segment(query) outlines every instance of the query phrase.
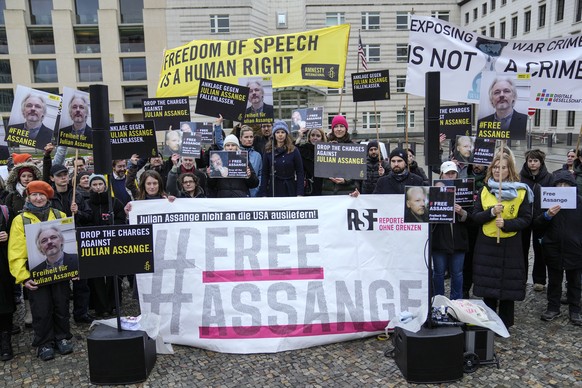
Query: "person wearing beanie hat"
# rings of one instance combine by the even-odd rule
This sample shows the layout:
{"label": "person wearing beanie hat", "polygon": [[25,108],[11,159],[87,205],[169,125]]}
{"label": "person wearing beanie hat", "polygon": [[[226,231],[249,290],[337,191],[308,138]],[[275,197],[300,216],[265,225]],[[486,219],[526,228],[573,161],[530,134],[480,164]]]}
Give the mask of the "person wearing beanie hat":
{"label": "person wearing beanie hat", "polygon": [[[92,219],[87,225],[93,226],[120,225],[126,223],[126,216],[123,203],[117,197],[111,197],[107,189],[107,182],[105,176],[98,174],[91,174],[89,178],[90,189],[89,192],[89,197],[86,201],[87,205],[91,209]],[[115,307],[114,277],[99,277],[89,279],[88,284],[90,291],[90,295],[95,314],[99,319],[112,314]],[[112,208],[110,214],[109,204],[110,200]]]}
{"label": "person wearing beanie hat", "polygon": [[262,197],[268,196],[277,197],[283,197],[304,196],[304,173],[301,155],[298,148],[296,148],[289,132],[287,124],[281,120],[276,120],[273,126],[273,140],[267,143],[265,149],[265,154],[263,160],[263,167],[261,180],[257,196]]}
{"label": "person wearing beanie hat", "polygon": [[288,126],[286,122],[282,120],[275,120],[275,121],[272,128],[272,132],[273,136],[275,134],[277,130],[282,130],[286,133],[289,134],[289,130]]}
{"label": "person wearing beanie hat", "polygon": [[[53,189],[47,182],[37,180],[30,182],[27,186],[28,196],[22,212],[15,217],[10,228],[10,237],[8,241],[8,255],[10,271],[14,277],[17,284],[21,284],[27,289],[32,313],[32,325],[34,332],[32,345],[37,348],[37,355],[41,360],[46,361],[54,358],[55,349],[61,354],[68,354],[73,351],[72,336],[69,319],[70,287],[69,281],[58,281],[40,286],[32,277],[31,268],[38,267],[37,263],[30,266],[25,234],[25,225],[65,218],[66,214],[51,207],[51,199],[54,194]],[[39,245],[41,251],[51,263],[60,263],[64,264],[71,262],[62,251],[62,233],[49,229],[46,233],[51,233],[51,238],[47,237],[48,243]],[[58,235],[54,240],[53,234]]]}
{"label": "person wearing beanie hat", "polygon": [[388,160],[390,164],[390,172],[379,178],[374,191],[374,194],[405,194],[405,186],[423,186],[423,180],[420,176],[408,172],[408,154],[403,148],[395,148],[390,154]]}
{"label": "person wearing beanie hat", "polygon": [[380,158],[379,144],[377,140],[368,141],[367,148],[367,162],[366,167],[367,171],[365,180],[358,182],[358,190],[363,194],[370,194],[374,192],[378,179],[386,173],[390,168],[388,163]]}
{"label": "person wearing beanie hat", "polygon": [[45,195],[47,199],[52,199],[54,196],[54,189],[47,183],[43,181],[37,180],[38,181],[33,181],[28,184],[26,189],[28,197],[29,196],[35,193],[39,193]]}
{"label": "person wearing beanie hat", "polygon": [[[322,195],[342,195],[349,194],[356,190],[359,182],[351,179],[347,179],[340,177],[331,177],[328,179],[324,179],[322,189]],[[353,142],[348,132],[348,124],[346,119],[341,115],[336,115],[332,120],[331,131],[328,137],[328,141],[331,142],[348,144]]]}
{"label": "person wearing beanie hat", "polygon": [[81,193],[83,197],[84,200],[87,200],[89,196],[89,191],[90,187],[89,184],[89,180],[91,173],[86,171],[81,171],[77,173],[76,181],[76,187],[77,191]]}
{"label": "person wearing beanie hat", "polygon": [[231,134],[230,134],[224,139],[224,147],[227,151],[230,149],[227,149],[227,145],[236,145],[236,149],[237,151],[239,147],[240,149],[240,144],[239,140],[235,135]]}
{"label": "person wearing beanie hat", "polygon": [[[570,324],[577,326],[582,326],[581,307],[580,301],[582,297],[581,293],[582,261],[580,254],[582,250],[582,242],[580,238],[580,231],[582,227],[582,196],[576,195],[576,209],[562,209],[559,204],[551,206],[535,218],[533,224],[534,230],[540,230],[543,234],[543,257],[546,265],[548,282],[547,289],[547,310],[541,314],[541,321],[551,321],[560,316],[562,288],[562,284],[565,271],[566,285],[566,301],[568,305]],[[576,182],[569,170],[558,170],[553,177],[555,187],[576,187]]]}
{"label": "person wearing beanie hat", "polygon": [[331,142],[346,143],[351,143],[352,141],[348,132],[348,123],[345,117],[341,115],[336,115],[332,120],[331,128],[331,132],[328,136],[328,140]]}
{"label": "person wearing beanie hat", "polygon": [[[539,149],[533,149],[525,152],[525,161],[520,172],[520,181],[528,185],[534,194],[534,214],[538,214],[541,210],[540,200],[542,187],[552,187],[554,183],[552,174],[547,169],[545,162],[546,153]],[[540,241],[543,235],[539,232],[534,230],[531,224],[522,231],[522,240],[523,252],[529,252],[533,233],[533,241],[534,261],[532,270],[533,290],[539,292],[543,292],[546,282],[546,266],[543,257],[543,250]],[[524,259],[526,274],[528,273],[529,259],[529,255],[525,254]]]}
{"label": "person wearing beanie hat", "polygon": [[27,153],[18,154],[14,153],[12,155],[12,159],[15,166],[19,164],[32,161],[32,155]]}

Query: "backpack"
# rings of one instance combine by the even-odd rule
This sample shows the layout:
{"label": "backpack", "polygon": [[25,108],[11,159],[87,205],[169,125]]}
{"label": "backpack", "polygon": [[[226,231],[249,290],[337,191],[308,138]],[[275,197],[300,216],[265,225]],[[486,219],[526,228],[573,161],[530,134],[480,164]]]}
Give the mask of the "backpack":
{"label": "backpack", "polygon": [[[50,208],[50,209],[53,213],[53,214],[57,220],[58,219],[62,218],[59,210],[58,210],[54,208]],[[31,224],[31,220],[27,217],[22,216],[23,221],[23,225],[27,225]]]}

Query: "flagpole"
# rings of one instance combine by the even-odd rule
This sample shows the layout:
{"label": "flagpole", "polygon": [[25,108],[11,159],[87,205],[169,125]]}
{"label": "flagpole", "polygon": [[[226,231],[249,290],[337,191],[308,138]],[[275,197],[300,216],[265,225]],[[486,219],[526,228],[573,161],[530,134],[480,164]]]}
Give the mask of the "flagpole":
{"label": "flagpole", "polygon": [[[358,29],[358,42],[357,63],[357,68],[356,73],[359,73],[360,62],[360,58],[361,40],[360,29]],[[358,103],[356,100],[355,104],[354,123],[354,129],[351,134],[357,134],[358,116]]]}

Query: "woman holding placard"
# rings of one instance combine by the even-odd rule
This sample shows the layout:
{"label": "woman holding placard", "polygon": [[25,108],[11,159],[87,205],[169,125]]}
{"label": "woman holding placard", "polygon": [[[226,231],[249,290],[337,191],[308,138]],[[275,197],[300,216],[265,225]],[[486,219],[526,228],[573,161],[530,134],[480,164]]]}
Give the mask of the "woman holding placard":
{"label": "woman holding placard", "polygon": [[521,184],[513,156],[505,152],[497,152],[487,172],[485,185],[477,197],[471,218],[480,228],[475,247],[473,266],[474,295],[483,297],[485,303],[496,312],[508,328],[514,325],[514,302],[525,299],[525,275],[524,254],[521,242],[521,231],[530,224],[532,217],[531,204],[533,200],[533,193],[526,184]]}

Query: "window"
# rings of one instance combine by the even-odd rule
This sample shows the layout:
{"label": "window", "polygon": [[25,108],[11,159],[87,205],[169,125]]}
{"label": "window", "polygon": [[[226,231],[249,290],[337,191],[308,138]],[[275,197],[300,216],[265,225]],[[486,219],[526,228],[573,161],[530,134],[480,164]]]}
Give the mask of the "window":
{"label": "window", "polygon": [[362,126],[363,129],[374,129],[378,126],[379,128],[381,124],[381,117],[380,112],[364,112],[363,111],[362,116],[363,121]]}
{"label": "window", "polygon": [[43,83],[58,82],[56,59],[44,59],[42,60],[35,60],[31,61],[33,70],[33,82],[39,83]]}
{"label": "window", "polygon": [[495,37],[495,26],[493,25],[492,24],[489,28],[489,36],[491,37]]}
{"label": "window", "polygon": [[[12,108],[12,106],[14,99],[14,93],[12,88],[8,89],[0,89],[0,112],[10,112]],[[7,124],[5,121],[5,128]]]}
{"label": "window", "polygon": [[147,86],[131,86],[127,87],[123,87],[124,99],[124,109],[141,109],[142,105],[142,99],[148,98]]}
{"label": "window", "polygon": [[31,54],[55,54],[54,37],[52,27],[30,27],[28,32],[29,36],[30,50]]}
{"label": "window", "polygon": [[345,23],[345,14],[342,12],[338,12],[334,13],[326,13],[326,26],[333,26],[343,24]]}
{"label": "window", "polygon": [[327,90],[327,94],[330,95],[335,95],[344,94],[346,93],[345,88],[340,88],[342,89],[336,88],[328,88]]}
{"label": "window", "polygon": [[401,43],[396,45],[396,58],[397,62],[407,62],[408,60],[408,44],[404,43]]}
{"label": "window", "polygon": [[550,126],[555,127],[557,126],[558,118],[558,111],[556,110],[551,110],[550,115]]}
{"label": "window", "polygon": [[99,32],[98,27],[74,27],[74,33],[75,45],[76,53],[100,53],[100,45]]}
{"label": "window", "polygon": [[396,76],[396,92],[399,93],[403,93],[405,92],[406,82],[406,76],[404,75],[398,75],[400,76]]}
{"label": "window", "polygon": [[210,32],[215,34],[222,33],[230,33],[230,26],[229,15],[210,15]]}
{"label": "window", "polygon": [[506,23],[505,21],[501,21],[500,24],[500,37],[501,39],[505,39],[506,37]]}
{"label": "window", "polygon": [[491,4],[490,7],[491,11],[494,11],[496,7],[496,0],[491,0]]}
{"label": "window", "polygon": [[[119,5],[121,21],[122,24],[139,24],[143,23],[143,0],[119,0]],[[81,0],[79,1],[85,1]]]}
{"label": "window", "polygon": [[542,28],[543,27],[545,26],[546,22],[546,4],[543,4],[539,6],[538,11],[538,27]]}
{"label": "window", "polygon": [[474,8],[473,11],[473,20],[477,20],[478,16],[478,8]]}
{"label": "window", "polygon": [[557,0],[556,3],[556,22],[562,21],[564,17],[564,0]]}
{"label": "window", "polygon": [[123,77],[123,81],[146,80],[147,78],[146,65],[146,61],[145,57],[139,57],[135,58],[121,58]]}
{"label": "window", "polygon": [[432,11],[431,14],[432,17],[440,19],[445,21],[449,21],[449,17],[450,15],[449,11]]}
{"label": "window", "polygon": [[379,30],[380,28],[380,13],[378,12],[362,12],[362,29],[365,30]]}
{"label": "window", "polygon": [[98,0],[75,0],[76,18],[76,24],[98,24],[98,9],[99,7]]}
{"label": "window", "polygon": [[536,109],[536,111],[534,115],[534,126],[539,127],[540,125],[540,117],[541,119],[540,113],[540,109]]}
{"label": "window", "polygon": [[469,16],[469,12],[466,12],[465,15],[465,24],[468,24],[470,19]]}
{"label": "window", "polygon": [[486,36],[486,27],[482,27],[481,30],[481,35]]}
{"label": "window", "polygon": [[276,27],[278,29],[284,29],[288,28],[287,19],[287,12],[277,12]]}
{"label": "window", "polygon": [[513,16],[512,19],[511,36],[511,37],[515,37],[517,36],[518,22],[518,16]]}
{"label": "window", "polygon": [[52,0],[28,0],[31,17],[31,25],[52,25],[52,18],[51,14],[52,8]]}
{"label": "window", "polygon": [[120,52],[141,52],[145,51],[144,34],[143,26],[119,26],[120,44]]}
{"label": "window", "polygon": [[410,14],[409,12],[401,11],[397,11],[396,14],[396,29],[399,30],[408,30],[409,28],[409,20]]}
{"label": "window", "polygon": [[364,51],[366,55],[367,61],[368,63],[375,62],[380,62],[380,45],[378,44],[370,44],[368,45],[364,45]]}
{"label": "window", "polygon": [[507,2],[507,0],[501,0],[501,6],[505,6]]}
{"label": "window", "polygon": [[578,22],[582,21],[582,0],[577,0],[576,10],[576,14],[575,21]]}
{"label": "window", "polygon": [[103,80],[102,73],[102,69],[101,60],[97,58],[93,59],[77,59],[78,81],[81,82],[90,82],[101,81]]}
{"label": "window", "polygon": [[5,28],[0,28],[0,54],[8,54],[8,44],[7,39],[6,32]]}
{"label": "window", "polygon": [[10,61],[8,60],[0,60],[0,83],[12,83],[11,70]]}
{"label": "window", "polygon": [[5,23],[4,14],[3,10],[6,9],[6,0],[0,0],[0,25],[4,25]]}
{"label": "window", "polygon": [[531,26],[531,10],[527,10],[524,14],[524,33],[526,33],[530,32]]}
{"label": "window", "polygon": [[570,127],[574,127],[575,123],[575,111],[567,111],[567,126]]}
{"label": "window", "polygon": [[[406,124],[406,112],[404,111],[397,111],[397,128],[405,128]],[[411,128],[415,126],[414,123],[414,111],[408,111],[408,128]]]}
{"label": "window", "polygon": [[483,3],[482,6],[482,16],[488,15],[487,14],[487,3]]}

